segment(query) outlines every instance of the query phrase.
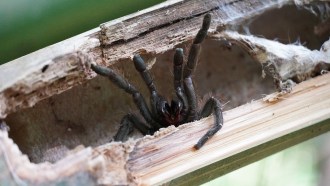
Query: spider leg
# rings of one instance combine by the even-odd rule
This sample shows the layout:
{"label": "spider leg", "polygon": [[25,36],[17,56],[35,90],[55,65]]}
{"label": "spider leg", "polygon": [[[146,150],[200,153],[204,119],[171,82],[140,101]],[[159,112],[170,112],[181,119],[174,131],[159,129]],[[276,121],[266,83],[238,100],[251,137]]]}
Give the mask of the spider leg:
{"label": "spider leg", "polygon": [[176,50],[174,56],[174,67],[173,71],[174,75],[174,83],[175,91],[177,88],[181,88],[182,90],[182,76],[183,54],[183,49],[181,48],[176,48]]}
{"label": "spider leg", "polygon": [[207,13],[204,17],[202,26],[201,28],[198,32],[194,40],[189,52],[187,64],[185,66],[183,72],[183,80],[184,90],[186,94],[189,106],[188,121],[192,121],[198,119],[197,106],[198,108],[196,94],[194,88],[191,77],[191,75],[195,68],[197,64],[198,59],[200,52],[202,40],[203,41],[207,35],[207,32],[209,28],[211,20],[211,15]]}
{"label": "spider leg", "polygon": [[151,134],[153,130],[148,126],[143,123],[138,117],[132,114],[127,114],[127,115],[123,117],[121,121],[121,125],[118,131],[114,137],[114,141],[123,141],[127,140],[128,135],[133,131],[134,127],[140,131],[143,135]]}
{"label": "spider leg", "polygon": [[148,87],[151,93],[153,92],[157,92],[156,89],[156,88],[153,82],[153,79],[149,72],[146,68],[145,62],[144,61],[141,57],[141,56],[137,54],[135,55],[134,55],[133,59],[136,70],[139,71],[139,72],[142,77],[144,81]]}
{"label": "spider leg", "polygon": [[[144,60],[142,59],[140,55],[136,54],[133,58],[134,64],[136,69],[140,74],[142,78],[146,84],[149,90],[151,95],[150,99],[151,111],[153,118],[154,118],[159,121],[160,119],[157,113],[157,103],[161,102],[161,101],[163,98],[159,96],[159,95],[154,84],[153,79],[146,67]],[[161,123],[163,122],[158,122]],[[160,126],[159,128],[161,128]]]}
{"label": "spider leg", "polygon": [[188,57],[188,61],[184,69],[183,76],[185,78],[190,77],[196,66],[200,52],[201,46],[200,44],[202,43],[207,35],[208,30],[211,22],[211,16],[210,14],[206,14],[204,17],[202,26],[200,30],[198,32],[196,36],[190,49]]}
{"label": "spider leg", "polygon": [[183,64],[183,49],[181,48],[177,48],[175,52],[174,59],[174,65],[173,69],[174,77],[174,87],[177,96],[183,104],[183,112],[186,113],[187,113],[188,107],[187,108],[188,103],[187,99],[184,93],[183,92],[182,80]]}
{"label": "spider leg", "polygon": [[153,119],[147,105],[145,100],[139,91],[125,79],[118,74],[113,70],[109,68],[102,67],[97,65],[91,64],[91,67],[97,74],[108,77],[110,80],[120,88],[132,95],[134,101],[142,116],[143,116],[147,123],[150,123],[151,126],[161,128],[162,126]]}
{"label": "spider leg", "polygon": [[211,97],[204,106],[200,114],[201,118],[209,116],[212,112],[213,111],[214,112],[215,122],[213,127],[207,131],[207,133],[202,136],[199,140],[194,146],[195,149],[197,150],[201,148],[207,141],[210,138],[218,131],[222,128],[223,124],[223,116],[221,106],[221,102],[213,97]]}

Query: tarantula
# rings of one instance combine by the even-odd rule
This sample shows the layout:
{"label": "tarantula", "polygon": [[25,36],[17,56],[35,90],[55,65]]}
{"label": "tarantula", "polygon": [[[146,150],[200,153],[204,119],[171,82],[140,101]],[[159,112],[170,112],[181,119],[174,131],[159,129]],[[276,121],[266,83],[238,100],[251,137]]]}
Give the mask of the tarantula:
{"label": "tarantula", "polygon": [[151,94],[150,101],[151,110],[150,111],[145,100],[139,91],[124,78],[111,69],[91,64],[91,68],[98,74],[107,77],[120,88],[132,95],[134,101],[141,114],[147,123],[142,122],[139,117],[133,114],[127,114],[121,121],[121,125],[118,131],[114,137],[114,141],[123,141],[133,131],[134,127],[140,131],[144,135],[151,135],[161,128],[170,126],[171,125],[178,126],[185,123],[194,121],[209,116],[213,111],[215,118],[214,126],[193,146],[196,150],[200,149],[206,142],[206,141],[222,128],[223,122],[223,118],[220,101],[213,97],[209,98],[201,111],[198,111],[198,105],[191,75],[196,66],[200,52],[202,42],[207,35],[211,20],[211,14],[206,14],[201,28],[197,34],[190,49],[187,62],[183,68],[183,49],[179,48],[176,49],[174,57],[174,86],[176,94],[176,98],[169,102],[157,92],[155,85],[151,76],[147,69],[143,59],[138,54],[133,57],[134,64],[136,69],[141,75]]}

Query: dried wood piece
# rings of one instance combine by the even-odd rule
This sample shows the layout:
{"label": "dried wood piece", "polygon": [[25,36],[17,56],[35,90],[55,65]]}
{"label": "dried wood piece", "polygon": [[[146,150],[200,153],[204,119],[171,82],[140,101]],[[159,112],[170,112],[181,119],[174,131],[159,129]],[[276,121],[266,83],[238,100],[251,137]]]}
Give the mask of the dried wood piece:
{"label": "dried wood piece", "polygon": [[[58,94],[72,87],[76,84],[86,80],[87,76],[84,72],[85,72],[90,61],[87,56],[80,52],[76,52],[76,53],[60,56],[46,62],[37,64],[30,64],[32,67],[23,72],[11,72],[14,73],[19,73],[18,78],[10,79],[2,85],[3,89],[0,94],[0,118],[4,118],[9,113],[19,108],[30,107],[40,100],[49,97],[55,93]],[[5,67],[2,70],[6,71],[5,75],[12,70]],[[11,86],[5,87],[11,80],[16,80],[16,82],[12,82]]]}

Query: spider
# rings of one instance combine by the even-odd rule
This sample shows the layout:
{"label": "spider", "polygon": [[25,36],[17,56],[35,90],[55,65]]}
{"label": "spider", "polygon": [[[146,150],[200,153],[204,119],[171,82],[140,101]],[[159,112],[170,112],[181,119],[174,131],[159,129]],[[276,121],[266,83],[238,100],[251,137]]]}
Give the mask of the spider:
{"label": "spider", "polygon": [[124,116],[121,122],[120,128],[114,137],[114,141],[124,141],[133,130],[135,128],[140,131],[143,135],[152,135],[161,128],[167,127],[171,125],[178,126],[182,124],[194,121],[209,116],[213,111],[215,120],[213,127],[204,134],[194,146],[196,150],[200,149],[206,142],[206,141],[222,128],[223,120],[221,105],[220,101],[213,97],[209,98],[201,111],[198,111],[198,105],[196,95],[191,77],[197,63],[201,48],[201,44],[207,35],[211,20],[211,15],[207,13],[204,17],[202,26],[195,38],[189,52],[187,63],[183,66],[183,48],[176,48],[174,56],[174,85],[176,96],[171,102],[169,102],[157,92],[152,76],[147,69],[143,59],[138,54],[133,57],[135,67],[142,77],[150,92],[150,110],[144,98],[139,91],[124,78],[113,70],[108,68],[102,67],[95,64],[91,64],[91,68],[99,75],[107,77],[115,84],[129,94],[131,94],[135,103],[146,123],[140,120],[140,118],[135,115],[130,113]]}

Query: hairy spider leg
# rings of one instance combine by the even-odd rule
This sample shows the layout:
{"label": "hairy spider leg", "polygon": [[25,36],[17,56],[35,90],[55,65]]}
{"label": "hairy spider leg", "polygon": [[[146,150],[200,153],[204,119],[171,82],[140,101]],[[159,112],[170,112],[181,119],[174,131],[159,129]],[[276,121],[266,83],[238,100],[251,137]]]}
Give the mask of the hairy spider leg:
{"label": "hairy spider leg", "polygon": [[176,91],[178,87],[182,89],[182,79],[183,61],[183,49],[181,48],[176,48],[174,56],[174,64],[173,68],[174,78],[174,87]]}
{"label": "hairy spider leg", "polygon": [[214,126],[210,129],[209,129],[207,133],[202,136],[199,140],[194,146],[195,149],[197,150],[201,148],[206,142],[211,137],[222,128],[223,124],[223,116],[222,112],[221,105],[220,101],[213,97],[210,97],[204,106],[200,114],[200,116],[201,118],[209,116],[212,112],[213,111],[215,119]]}
{"label": "hairy spider leg", "polygon": [[195,68],[196,67],[200,52],[202,40],[203,41],[207,35],[207,32],[209,28],[211,20],[211,15],[207,13],[204,17],[202,26],[200,30],[198,32],[189,51],[188,60],[184,68],[183,73],[183,77],[184,91],[187,97],[188,104],[189,108],[189,111],[187,116],[187,120],[189,121],[193,121],[199,119],[197,109],[198,107],[196,95],[192,81],[191,75]]}
{"label": "hairy spider leg", "polygon": [[[153,79],[146,67],[144,60],[142,59],[140,55],[136,54],[133,58],[134,64],[136,69],[140,74],[142,78],[147,86],[149,90],[151,95],[150,98],[151,112],[152,116],[154,119],[159,121],[161,120],[158,115],[157,112],[157,103],[159,103],[163,98],[160,96],[159,95],[154,84]],[[156,122],[158,128],[167,127],[165,126],[161,126],[162,121],[158,123],[156,120],[157,123]]]}
{"label": "hairy spider leg", "polygon": [[157,92],[153,80],[152,76],[150,74],[146,68],[146,66],[144,61],[139,54],[135,54],[137,55],[134,55],[133,59],[136,70],[139,72],[150,91],[150,93],[155,92]]}
{"label": "hairy spider leg", "polygon": [[162,127],[152,118],[150,111],[148,108],[145,100],[139,91],[125,79],[118,74],[113,70],[109,68],[102,67],[97,65],[91,64],[91,67],[97,74],[108,77],[111,81],[126,92],[132,95],[134,102],[142,115],[146,121],[146,122],[150,124],[152,128],[154,128],[155,131]]}
{"label": "hairy spider leg", "polygon": [[151,134],[154,132],[153,129],[145,125],[138,117],[133,114],[127,114],[122,118],[120,127],[118,131],[114,137],[114,141],[126,141],[129,135],[134,129],[134,127],[138,129],[143,135]]}
{"label": "hairy spider leg", "polygon": [[207,133],[203,135],[195,145],[194,148],[197,150],[201,148],[206,142],[209,138],[213,136],[216,132],[220,130],[223,124],[223,118],[220,101],[212,97],[207,102],[199,114],[197,110],[198,105],[197,104],[197,100],[195,92],[192,81],[191,76],[197,64],[200,53],[201,48],[201,44],[204,40],[207,35],[208,30],[210,26],[211,20],[211,15],[207,13],[204,17],[202,27],[198,32],[194,40],[189,52],[187,64],[185,66],[183,72],[183,82],[185,94],[186,94],[189,106],[189,111],[187,121],[191,121],[202,118],[208,116],[212,113],[212,110],[214,110],[215,120],[214,126],[210,129],[209,129]]}
{"label": "hairy spider leg", "polygon": [[174,79],[174,88],[176,92],[176,94],[179,99],[183,104],[183,108],[182,109],[183,113],[187,113],[188,111],[188,102],[186,97],[183,92],[182,74],[183,68],[183,49],[181,48],[177,48],[174,55],[174,63],[173,67]]}
{"label": "hairy spider leg", "polygon": [[158,100],[159,100],[159,96],[156,89],[155,85],[154,85],[152,77],[146,68],[145,62],[144,61],[139,54],[135,54],[133,58],[134,65],[136,69],[140,74],[142,78],[147,86],[150,92],[151,96],[150,98],[151,112],[154,117],[157,115],[156,105]]}

